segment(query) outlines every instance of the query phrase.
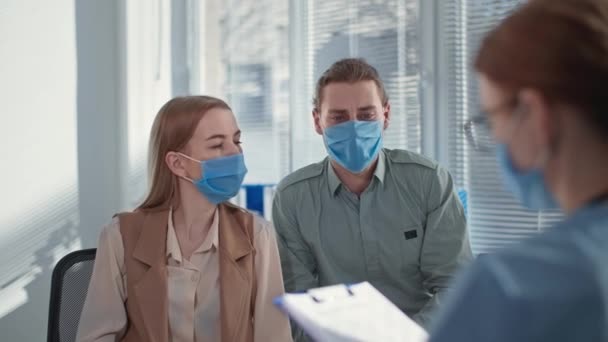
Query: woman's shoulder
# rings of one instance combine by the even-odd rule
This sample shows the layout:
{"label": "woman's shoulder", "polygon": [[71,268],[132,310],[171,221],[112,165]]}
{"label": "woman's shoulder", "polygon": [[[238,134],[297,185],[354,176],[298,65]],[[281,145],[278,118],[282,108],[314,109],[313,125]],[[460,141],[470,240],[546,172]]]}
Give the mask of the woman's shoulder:
{"label": "woman's shoulder", "polygon": [[120,221],[117,217],[113,217],[111,221],[103,227],[100,233],[99,237],[98,246],[97,245],[98,250],[103,249],[109,250],[114,254],[121,252],[118,254],[122,254],[123,245],[122,236],[120,229]]}
{"label": "woman's shoulder", "polygon": [[135,223],[139,221],[143,221],[146,215],[158,211],[156,210],[146,210],[136,209],[132,211],[127,211],[114,214],[113,220],[117,220],[123,224],[123,226],[131,226]]}
{"label": "woman's shoulder", "polygon": [[114,215],[114,219],[119,221],[119,229],[124,238],[130,240],[137,240],[144,226],[147,230],[151,224],[156,227],[159,224],[163,225],[167,222],[170,208],[166,207],[159,207],[157,208],[135,209],[136,210],[118,213]]}
{"label": "woman's shoulder", "polygon": [[248,212],[252,214],[254,218],[254,234],[257,235],[261,233],[272,233],[274,229],[272,223],[257,213],[256,212],[248,211]]}
{"label": "woman's shoulder", "polygon": [[254,221],[253,228],[254,238],[256,238],[260,235],[266,237],[270,234],[274,234],[274,228],[272,223],[257,212],[243,208],[240,209],[253,217],[253,223]]}
{"label": "woman's shoulder", "polygon": [[102,230],[100,235],[102,240],[103,238],[110,239],[116,236],[121,236],[120,229],[120,221],[118,217],[114,215],[110,221],[110,222],[103,226]]}
{"label": "woman's shoulder", "polygon": [[232,203],[226,203],[222,205],[224,205],[232,211],[232,213],[239,212],[237,213],[245,214],[252,217],[253,221],[253,244],[259,247],[260,245],[264,244],[264,245],[271,241],[276,239],[275,234],[274,228],[273,224],[258,213],[254,211],[241,207]]}
{"label": "woman's shoulder", "polygon": [[104,226],[100,235],[100,240],[108,240],[113,243],[117,243],[118,241],[122,241],[123,234],[131,235],[129,233],[139,234],[133,230],[141,225],[135,224],[142,220],[145,214],[140,211],[136,210],[134,211],[127,211],[114,214],[109,223]]}

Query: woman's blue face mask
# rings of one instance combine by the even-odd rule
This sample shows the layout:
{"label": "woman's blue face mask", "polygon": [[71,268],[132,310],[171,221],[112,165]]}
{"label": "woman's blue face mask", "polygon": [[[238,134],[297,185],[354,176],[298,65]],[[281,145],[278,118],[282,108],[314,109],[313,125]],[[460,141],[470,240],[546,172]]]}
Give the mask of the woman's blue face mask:
{"label": "woman's blue face mask", "polygon": [[[542,167],[538,167],[527,170],[519,170],[515,165],[509,149],[509,144],[513,144],[513,140],[509,143],[496,144],[496,154],[501,172],[506,188],[513,193],[522,204],[529,209],[534,210],[541,210],[556,209],[560,207],[551,193],[544,178]],[[518,120],[518,126],[521,122],[521,116],[526,114],[521,112],[515,112],[516,117],[515,120]]]}
{"label": "woman's blue face mask", "polygon": [[508,190],[510,190],[523,205],[528,208],[534,210],[557,209],[558,205],[548,188],[541,169],[534,169],[523,171],[517,170],[510,155],[507,144],[498,144],[497,149],[497,156],[503,179]]}
{"label": "woman's blue face mask", "polygon": [[182,156],[193,161],[201,164],[201,168],[202,176],[197,180],[185,178],[192,182],[203,195],[213,204],[218,204],[227,201],[238,194],[246,174],[248,170],[245,165],[243,154],[238,154],[201,161],[195,159],[182,153],[178,153]]}
{"label": "woman's blue face mask", "polygon": [[377,156],[382,148],[382,141],[383,121],[375,120],[373,121],[349,121],[325,128],[323,133],[325,145],[328,153],[331,158],[343,167],[353,173],[360,173],[370,166]]}

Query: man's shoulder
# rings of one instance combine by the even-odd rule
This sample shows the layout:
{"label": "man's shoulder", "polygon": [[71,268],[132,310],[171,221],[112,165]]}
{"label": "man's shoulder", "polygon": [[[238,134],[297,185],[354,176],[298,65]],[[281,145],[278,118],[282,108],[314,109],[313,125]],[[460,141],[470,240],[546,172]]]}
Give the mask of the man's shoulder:
{"label": "man's shoulder", "polygon": [[319,177],[323,174],[325,168],[326,160],[328,159],[324,159],[324,160],[317,163],[311,164],[301,168],[293,172],[284,178],[277,186],[277,192],[282,192],[289,188],[293,188],[303,184]]}
{"label": "man's shoulder", "polygon": [[399,149],[384,149],[385,154],[388,162],[392,164],[407,164],[420,166],[428,169],[435,170],[438,168],[438,164],[434,161],[420,154],[410,151]]}

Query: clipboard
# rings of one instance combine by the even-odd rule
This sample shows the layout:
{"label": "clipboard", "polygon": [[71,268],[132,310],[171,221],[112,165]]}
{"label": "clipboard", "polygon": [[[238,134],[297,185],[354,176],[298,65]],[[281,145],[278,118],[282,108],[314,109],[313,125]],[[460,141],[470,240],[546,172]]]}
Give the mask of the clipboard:
{"label": "clipboard", "polygon": [[368,282],[351,285],[337,285],[308,290],[306,293],[294,294],[286,294],[275,299],[275,304],[303,329],[310,336],[316,341],[323,342],[374,342],[378,341],[387,342],[395,341],[406,342],[425,342],[429,339],[427,332],[420,326],[406,315]]}

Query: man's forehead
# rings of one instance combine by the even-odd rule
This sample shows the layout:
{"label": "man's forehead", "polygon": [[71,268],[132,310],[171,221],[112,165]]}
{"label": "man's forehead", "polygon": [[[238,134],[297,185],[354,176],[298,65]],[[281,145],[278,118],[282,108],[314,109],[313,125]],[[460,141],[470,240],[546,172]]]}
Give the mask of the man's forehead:
{"label": "man's forehead", "polygon": [[360,80],[362,81],[350,82],[332,82],[326,85],[323,89],[327,92],[346,91],[351,91],[349,92],[356,91],[378,93],[378,88],[376,84],[373,80]]}
{"label": "man's forehead", "polygon": [[361,81],[353,83],[329,83],[323,90],[323,101],[322,106],[329,104],[334,104],[347,103],[352,106],[354,102],[358,106],[364,107],[367,106],[373,106],[381,104],[381,98],[377,87],[374,81]]}

